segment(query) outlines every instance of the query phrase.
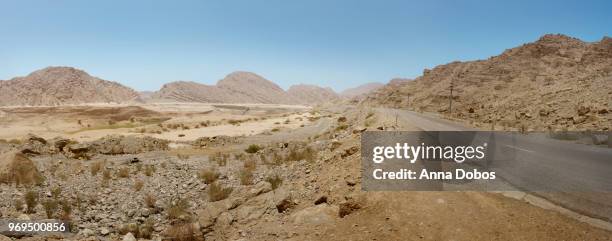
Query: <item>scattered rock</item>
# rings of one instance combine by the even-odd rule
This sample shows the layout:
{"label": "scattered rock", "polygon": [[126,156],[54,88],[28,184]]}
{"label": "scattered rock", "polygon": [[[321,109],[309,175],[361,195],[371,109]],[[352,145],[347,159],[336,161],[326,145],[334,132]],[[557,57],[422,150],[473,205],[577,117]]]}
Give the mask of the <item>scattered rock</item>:
{"label": "scattered rock", "polygon": [[273,199],[274,205],[279,213],[282,213],[291,208],[295,206],[296,204],[292,197],[290,191],[285,188],[281,188],[274,191]]}
{"label": "scattered rock", "polygon": [[123,237],[122,241],[137,241],[134,235],[130,232],[128,233]]}

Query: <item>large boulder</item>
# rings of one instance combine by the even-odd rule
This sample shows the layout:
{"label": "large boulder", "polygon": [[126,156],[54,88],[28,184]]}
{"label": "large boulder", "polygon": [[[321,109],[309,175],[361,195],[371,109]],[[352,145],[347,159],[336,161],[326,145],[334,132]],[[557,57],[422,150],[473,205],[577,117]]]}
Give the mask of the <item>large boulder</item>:
{"label": "large boulder", "polygon": [[42,182],[43,178],[37,168],[32,161],[24,154],[19,151],[12,151],[0,155],[0,183],[34,184],[38,184]]}

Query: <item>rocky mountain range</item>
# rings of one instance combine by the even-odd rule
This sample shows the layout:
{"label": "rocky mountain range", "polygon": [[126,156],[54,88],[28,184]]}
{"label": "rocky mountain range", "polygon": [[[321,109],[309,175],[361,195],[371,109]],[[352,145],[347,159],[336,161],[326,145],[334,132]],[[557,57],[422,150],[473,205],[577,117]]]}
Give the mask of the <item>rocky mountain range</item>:
{"label": "rocky mountain range", "polygon": [[[537,41],[504,51],[502,54],[483,60],[456,62],[438,66],[430,70],[424,70],[423,75],[413,81],[392,83],[368,95],[362,103],[366,105],[398,107],[430,112],[435,112],[456,118],[467,120],[475,125],[486,127],[531,129],[536,130],[559,129],[600,129],[609,130],[612,93],[612,38],[604,37],[601,41],[590,43],[566,36],[549,34],[543,36]],[[449,106],[451,85],[453,86],[452,109],[449,115]]]}
{"label": "rocky mountain range", "polygon": [[292,86],[286,91],[273,82],[253,73],[240,71],[231,73],[224,78],[218,81],[216,85],[208,85],[187,81],[179,81],[166,84],[158,91],[151,96],[152,101],[168,101],[191,102],[216,103],[252,103],[275,104],[315,104],[338,99],[340,98],[332,89],[319,87],[314,85],[296,85]]}
{"label": "rocky mountain range", "polygon": [[133,90],[118,83],[97,78],[92,76],[81,70],[69,67],[49,67],[34,72],[24,77],[17,77],[10,80],[0,81],[0,106],[47,106],[76,104],[87,103],[96,103],[123,102],[128,101],[137,97],[138,93]]}

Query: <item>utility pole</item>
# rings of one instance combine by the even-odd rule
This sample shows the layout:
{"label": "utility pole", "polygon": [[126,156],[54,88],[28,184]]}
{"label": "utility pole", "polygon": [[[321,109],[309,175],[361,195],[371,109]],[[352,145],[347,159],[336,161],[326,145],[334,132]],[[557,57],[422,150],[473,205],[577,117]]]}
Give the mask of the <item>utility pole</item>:
{"label": "utility pole", "polygon": [[450,89],[449,106],[449,116],[453,117],[452,116],[452,103],[453,95],[454,81],[454,77],[455,79],[454,75],[451,79]]}

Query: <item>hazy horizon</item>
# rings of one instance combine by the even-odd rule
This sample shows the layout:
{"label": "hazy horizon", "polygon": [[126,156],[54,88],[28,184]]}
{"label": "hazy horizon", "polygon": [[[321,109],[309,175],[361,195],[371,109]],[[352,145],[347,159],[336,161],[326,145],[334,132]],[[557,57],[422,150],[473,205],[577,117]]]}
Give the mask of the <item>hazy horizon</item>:
{"label": "hazy horizon", "polygon": [[93,76],[117,82],[139,91],[156,91],[165,83],[181,80],[212,85],[233,71],[246,71],[253,72],[276,83],[284,89],[296,84],[310,84],[332,88],[337,92],[371,82],[387,83],[391,78],[413,78],[421,75],[423,69],[455,61],[483,59],[500,54],[506,49],[537,40],[541,36],[548,33],[560,33],[589,42],[598,41],[605,36],[610,36],[611,15],[606,12],[612,5],[608,1],[573,2],[542,1],[490,2],[468,1],[463,2],[441,1],[424,3],[401,1],[372,2],[350,1],[313,1],[309,2],[257,1],[209,2],[195,1],[165,2],[133,1],[127,2],[37,1],[3,2],[0,17],[0,32],[5,38],[0,39],[0,79],[7,80],[50,66],[69,66],[84,70]]}

